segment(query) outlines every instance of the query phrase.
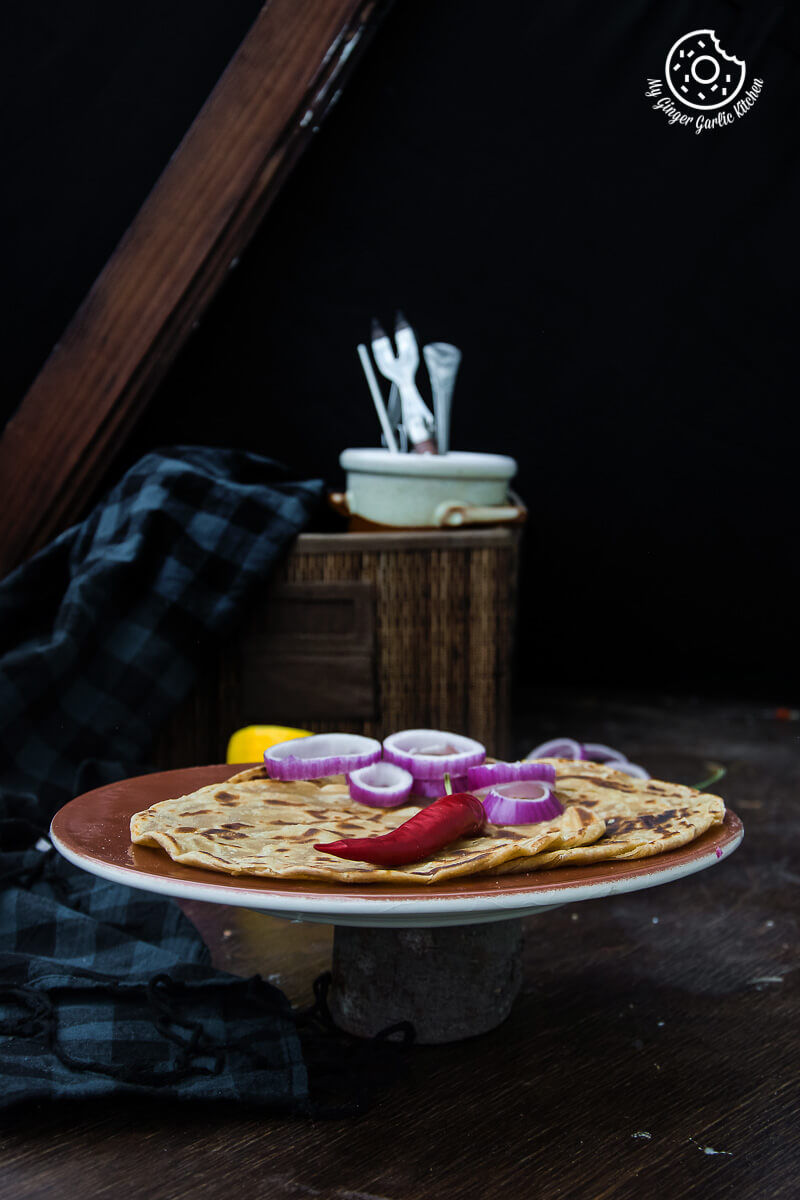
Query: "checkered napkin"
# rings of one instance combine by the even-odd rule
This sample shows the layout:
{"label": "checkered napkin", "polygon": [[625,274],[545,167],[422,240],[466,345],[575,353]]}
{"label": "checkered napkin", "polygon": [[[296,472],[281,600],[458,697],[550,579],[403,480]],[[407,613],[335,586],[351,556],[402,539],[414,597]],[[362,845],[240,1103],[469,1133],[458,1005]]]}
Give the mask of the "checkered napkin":
{"label": "checkered napkin", "polygon": [[154,734],[189,689],[197,668],[234,622],[291,537],[304,525],[321,492],[321,482],[287,483],[274,463],[245,452],[184,447],[148,454],[89,516],[0,584],[0,1107],[31,1099],[88,1097],[120,1092],[245,1101],[293,1112],[311,1112],[308,1072],[297,1021],[282,993],[258,978],[244,981],[211,969],[204,944],[176,905],[87,875],[61,860],[43,839],[56,808],[81,791],[143,770]]}
{"label": "checkered napkin", "polygon": [[0,1107],[27,1100],[84,1098],[126,1093],[247,1102],[290,1112],[310,1111],[309,1082],[296,1019],[282,993],[259,978],[240,980],[211,969],[205,946],[177,905],[81,874],[49,849],[0,854],[7,885],[0,894]]}

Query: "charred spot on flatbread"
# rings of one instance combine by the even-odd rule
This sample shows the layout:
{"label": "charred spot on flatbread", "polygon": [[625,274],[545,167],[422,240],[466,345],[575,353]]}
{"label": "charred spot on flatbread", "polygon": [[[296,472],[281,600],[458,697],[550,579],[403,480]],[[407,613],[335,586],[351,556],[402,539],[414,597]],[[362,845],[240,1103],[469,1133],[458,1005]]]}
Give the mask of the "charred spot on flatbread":
{"label": "charred spot on flatbread", "polygon": [[[153,806],[131,818],[131,837],[135,843],[163,848],[178,863],[239,875],[341,882],[394,882],[428,884],[473,873],[497,875],[606,860],[644,857],[682,846],[724,818],[723,800],[676,784],[635,780],[604,765],[553,760],[557,769],[556,792],[565,810],[558,818],[534,825],[509,827],[490,826],[475,838],[462,839],[420,862],[390,869],[338,859],[314,848],[314,844],[349,836],[374,836],[391,831],[421,809],[414,803],[392,809],[370,808],[352,801],[343,775],[315,781],[280,782],[270,779],[264,768],[254,768],[233,777],[222,789],[219,783]],[[227,820],[231,799],[237,806],[237,822]],[[206,816],[205,825],[189,824],[186,817]]]}
{"label": "charred spot on flatbread", "polygon": [[[423,884],[492,869],[507,859],[534,855],[548,848],[577,844],[600,836],[606,825],[587,811],[574,807],[551,821],[508,829],[491,825],[478,839],[463,839],[416,864],[390,869],[343,860],[314,849],[314,845],[346,836],[367,837],[389,832],[421,809],[414,803],[393,809],[371,808],[352,801],[344,776],[318,781],[278,782],[256,769],[237,777],[237,822],[228,822],[225,801],[229,786],[214,785],[160,804],[131,818],[131,835],[134,842],[164,848],[177,862],[240,875],[256,875],[272,878],[372,882],[414,882]],[[203,812],[206,824],[188,826],[186,812]]]}
{"label": "charred spot on flatbread", "polygon": [[726,810],[722,798],[681,785],[651,780],[636,780],[613,770],[613,765],[583,764],[577,772],[574,763],[563,760],[553,760],[556,767],[556,793],[563,804],[578,803],[604,818],[606,827],[603,835],[589,844],[546,851],[532,858],[528,864],[510,863],[500,867],[498,873],[505,874],[523,870],[551,869],[558,866],[584,865],[607,860],[644,858],[679,848],[694,840],[712,826],[722,822]]}

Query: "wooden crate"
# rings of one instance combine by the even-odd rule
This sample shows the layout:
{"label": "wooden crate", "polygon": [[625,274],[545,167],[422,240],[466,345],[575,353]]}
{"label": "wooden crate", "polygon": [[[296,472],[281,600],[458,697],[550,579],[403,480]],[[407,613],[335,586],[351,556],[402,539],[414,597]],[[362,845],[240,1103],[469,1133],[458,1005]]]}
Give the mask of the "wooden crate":
{"label": "wooden crate", "polygon": [[159,739],[156,751],[158,766],[169,767],[224,760],[227,739],[233,730],[246,724],[288,724],[317,731],[344,730],[380,737],[403,727],[433,727],[469,734],[500,756],[509,751],[509,699],[516,591],[519,530],[500,528],[451,532],[305,534],[298,537],[289,556],[274,574],[239,635],[226,646]]}

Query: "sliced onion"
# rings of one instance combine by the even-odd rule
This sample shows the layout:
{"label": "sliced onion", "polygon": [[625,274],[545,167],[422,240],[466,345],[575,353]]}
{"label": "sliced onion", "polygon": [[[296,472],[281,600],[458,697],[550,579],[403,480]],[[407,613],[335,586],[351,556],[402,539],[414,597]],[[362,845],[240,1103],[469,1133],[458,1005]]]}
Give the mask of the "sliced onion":
{"label": "sliced onion", "polygon": [[469,790],[484,788],[503,783],[524,780],[539,780],[552,784],[556,783],[556,768],[551,764],[524,760],[520,762],[505,762],[485,763],[467,770],[467,785]]}
{"label": "sliced onion", "polygon": [[573,759],[581,759],[582,753],[580,744],[572,738],[556,738],[541,744],[533,749],[526,757],[525,761],[551,757]]}
{"label": "sliced onion", "polygon": [[350,794],[354,800],[367,805],[379,807],[394,807],[404,802],[411,793],[414,780],[410,773],[395,764],[384,761],[379,761],[350,773],[348,781]]}
{"label": "sliced onion", "polygon": [[[445,795],[446,791],[444,778],[430,780],[414,778],[412,790],[412,794],[427,798],[437,799]],[[453,794],[471,790],[468,786],[467,775],[451,778],[451,788]]]}
{"label": "sliced onion", "polygon": [[347,774],[376,762],[381,756],[381,747],[378,740],[359,735],[343,733],[326,733],[295,739],[272,746],[264,752],[264,762],[272,778],[279,780],[308,780],[330,775]]}
{"label": "sliced onion", "polygon": [[583,760],[598,762],[623,762],[627,761],[627,756],[616,750],[604,744],[598,743],[585,743],[581,747]]}
{"label": "sliced onion", "polygon": [[579,743],[575,740],[570,738],[557,738],[539,745],[526,756],[526,761],[551,757],[600,762],[627,762],[627,757],[619,751],[602,743]]}
{"label": "sliced onion", "polygon": [[437,730],[419,729],[401,731],[383,739],[384,758],[408,770],[417,780],[442,780],[447,772],[454,778],[465,774],[468,768],[482,763],[486,755],[485,747],[472,739],[457,734]]}
{"label": "sliced onion", "polygon": [[494,786],[486,795],[483,802],[489,820],[495,825],[519,825],[532,824],[553,819],[564,811],[550,784],[542,781],[517,781]]}
{"label": "sliced onion", "polygon": [[651,778],[650,774],[642,767],[626,760],[622,761],[613,760],[607,763],[610,768],[616,771],[621,772],[635,778],[646,780]]}

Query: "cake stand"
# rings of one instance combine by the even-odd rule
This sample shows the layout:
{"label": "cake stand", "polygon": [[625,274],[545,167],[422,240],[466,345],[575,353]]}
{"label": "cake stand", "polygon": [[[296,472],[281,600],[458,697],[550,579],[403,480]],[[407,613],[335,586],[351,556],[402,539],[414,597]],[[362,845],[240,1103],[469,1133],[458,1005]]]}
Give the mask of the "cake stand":
{"label": "cake stand", "polygon": [[420,1043],[445,1043],[487,1031],[506,1019],[521,983],[522,918],[578,902],[659,886],[718,864],[734,851],[744,835],[741,820],[728,810],[724,822],[681,849],[644,860],[609,862],[501,877],[471,876],[422,887],[378,884],[361,885],[235,877],[175,863],[162,850],[131,844],[129,826],[132,814],[160,802],[223,781],[252,764],[224,764],[149,774],[117,782],[79,796],[61,809],[52,822],[51,837],[55,848],[73,864],[105,879],[170,897],[245,907],[292,921],[325,923],[335,926],[330,1009],[338,1025],[360,1036],[370,1036],[400,1020],[412,1020]]}

